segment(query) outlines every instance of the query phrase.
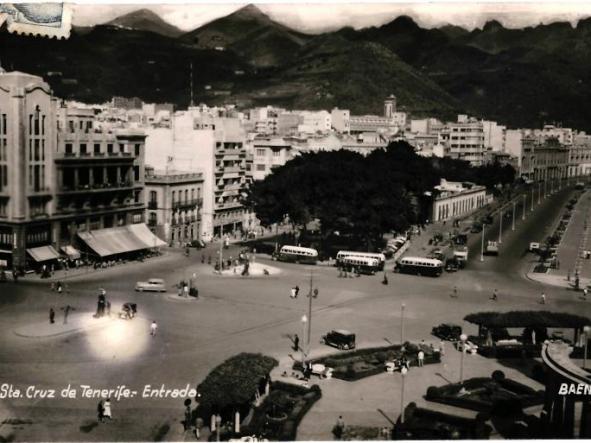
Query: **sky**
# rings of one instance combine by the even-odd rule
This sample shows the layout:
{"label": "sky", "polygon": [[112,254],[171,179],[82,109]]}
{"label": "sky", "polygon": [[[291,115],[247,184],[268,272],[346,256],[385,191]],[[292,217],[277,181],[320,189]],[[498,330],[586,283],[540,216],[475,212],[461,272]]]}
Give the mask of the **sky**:
{"label": "sky", "polygon": [[[337,2],[329,0],[321,3],[289,2],[253,2],[265,13],[275,20],[303,32],[316,33],[348,26],[358,29],[371,26],[378,26],[388,22],[401,15],[411,16],[422,27],[435,27],[447,24],[452,24],[471,29],[482,26],[489,20],[496,19],[506,27],[517,28],[558,21],[567,21],[575,25],[579,19],[591,16],[591,2],[583,0],[558,3],[550,1],[480,3],[470,2],[452,2],[439,0],[408,2],[384,2],[380,3],[362,2]],[[148,3],[144,0],[132,4],[129,0],[124,4],[84,1],[75,3],[74,25],[87,26],[103,23],[124,14],[140,8],[150,8],[168,22],[183,30],[192,30],[208,22],[231,13],[248,3],[198,1],[170,3],[156,2]]]}

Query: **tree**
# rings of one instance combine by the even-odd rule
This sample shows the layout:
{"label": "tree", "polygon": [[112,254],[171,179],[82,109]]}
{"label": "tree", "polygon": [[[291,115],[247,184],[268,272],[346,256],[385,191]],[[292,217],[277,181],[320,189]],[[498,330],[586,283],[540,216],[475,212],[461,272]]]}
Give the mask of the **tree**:
{"label": "tree", "polygon": [[258,390],[261,379],[267,378],[270,372],[278,363],[275,359],[261,354],[241,353],[225,361],[213,369],[207,376],[202,383],[197,386],[197,390],[201,394],[200,407],[209,413],[216,411],[226,411],[233,408],[242,409],[250,403]]}

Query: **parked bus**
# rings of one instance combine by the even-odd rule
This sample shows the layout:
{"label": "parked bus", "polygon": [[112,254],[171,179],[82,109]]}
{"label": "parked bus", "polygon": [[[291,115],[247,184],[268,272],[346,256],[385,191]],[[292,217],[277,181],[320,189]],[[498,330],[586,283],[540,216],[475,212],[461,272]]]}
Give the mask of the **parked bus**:
{"label": "parked bus", "polygon": [[281,248],[278,254],[274,255],[273,258],[280,261],[291,262],[306,264],[316,264],[318,259],[318,254],[317,250],[310,248],[295,246],[285,245],[281,247]]}
{"label": "parked bus", "polygon": [[440,260],[421,257],[402,257],[396,264],[394,271],[396,272],[420,275],[433,276],[440,276],[443,271],[443,262]]}
{"label": "parked bus", "polygon": [[343,266],[345,258],[358,258],[377,259],[378,261],[379,270],[383,270],[385,264],[386,258],[384,254],[382,253],[359,252],[355,251],[346,251],[342,250],[337,253],[336,258],[336,267]]}
{"label": "parked bus", "polygon": [[377,272],[383,269],[383,263],[380,269],[380,262],[377,258],[363,257],[350,256],[346,256],[341,259],[341,265],[348,269],[347,270],[352,272],[356,271],[361,274],[373,275]]}

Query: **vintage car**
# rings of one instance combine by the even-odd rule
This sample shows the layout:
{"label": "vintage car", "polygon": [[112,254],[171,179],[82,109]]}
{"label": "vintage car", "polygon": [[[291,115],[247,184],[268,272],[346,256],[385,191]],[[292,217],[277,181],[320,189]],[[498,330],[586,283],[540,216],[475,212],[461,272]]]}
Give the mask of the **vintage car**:
{"label": "vintage car", "polygon": [[330,346],[333,346],[341,350],[347,350],[355,348],[355,343],[356,335],[346,330],[339,329],[337,330],[332,330],[322,337],[322,342]]}
{"label": "vintage car", "polygon": [[166,289],[164,280],[159,278],[152,278],[146,281],[140,281],[136,283],[135,290],[141,292],[147,291],[158,292],[166,292]]}
{"label": "vintage car", "polygon": [[444,323],[432,328],[431,334],[443,340],[448,340],[452,341],[459,340],[461,333],[462,335],[462,330],[461,326],[454,324]]}

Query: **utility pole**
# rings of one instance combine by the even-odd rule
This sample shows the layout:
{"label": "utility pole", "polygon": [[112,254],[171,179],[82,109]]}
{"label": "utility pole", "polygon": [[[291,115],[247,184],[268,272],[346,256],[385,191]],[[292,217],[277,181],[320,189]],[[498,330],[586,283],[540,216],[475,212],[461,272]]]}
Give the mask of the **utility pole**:
{"label": "utility pole", "polygon": [[502,242],[502,231],[503,213],[503,209],[501,208],[499,212],[499,236],[498,243],[501,244]]}
{"label": "utility pole", "polygon": [[317,298],[318,294],[318,289],[313,289],[313,269],[310,272],[310,284],[308,296],[309,299],[308,304],[308,312],[307,335],[306,339],[307,345],[307,354],[309,357],[310,353],[311,332],[312,324],[312,302],[313,298]]}
{"label": "utility pole", "polygon": [[522,220],[525,220],[526,216],[526,193],[524,193],[523,196],[523,207]]}
{"label": "utility pole", "polygon": [[540,203],[541,195],[541,191],[542,187],[541,186],[541,182],[539,182],[538,185],[538,206]]}
{"label": "utility pole", "polygon": [[513,201],[513,205],[512,220],[512,231],[515,231],[515,219],[516,203],[517,202]]}
{"label": "utility pole", "polygon": [[404,321],[405,307],[405,303],[402,303],[401,306],[401,330],[400,335],[401,339],[400,340],[402,346],[404,343]]}

